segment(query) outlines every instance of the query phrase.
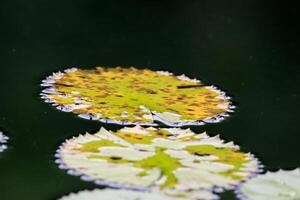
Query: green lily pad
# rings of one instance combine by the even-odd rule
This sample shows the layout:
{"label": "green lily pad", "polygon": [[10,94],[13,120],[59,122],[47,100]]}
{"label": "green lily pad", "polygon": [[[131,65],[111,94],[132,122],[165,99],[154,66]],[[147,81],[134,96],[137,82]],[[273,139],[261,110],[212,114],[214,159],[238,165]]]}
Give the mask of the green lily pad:
{"label": "green lily pad", "polygon": [[195,79],[191,79],[183,75],[179,76],[175,76],[171,73],[159,71],[152,71],[147,69],[125,68],[118,67],[114,68],[96,67],[95,69],[89,70],[83,70],[74,68],[53,74],[46,79],[41,84],[44,88],[41,95],[46,102],[51,103],[60,110],[67,112],[72,112],[85,119],[97,120],[107,123],[116,123],[124,125],[136,124],[143,125],[157,125],[156,120],[169,126],[197,125],[201,125],[207,122],[218,122],[224,119],[228,114],[234,108],[225,93],[212,86],[207,86]]}
{"label": "green lily pad", "polygon": [[217,136],[213,137],[209,137],[206,133],[196,134],[189,129],[169,128],[163,128],[159,129],[151,127],[147,128],[137,126],[132,128],[126,127],[115,132],[108,131],[103,128],[96,134],[88,134],[78,136],[66,141],[57,152],[58,162],[61,169],[69,169],[69,173],[73,175],[79,175],[85,180],[90,180],[102,185],[106,185],[114,187],[149,190],[160,190],[167,194],[186,197],[202,190],[210,191],[215,188],[223,188],[228,189],[247,179],[258,171],[259,166],[257,160],[251,154],[241,152],[238,147],[231,142],[226,143]]}
{"label": "green lily pad", "polygon": [[267,172],[266,174],[262,174],[248,181],[241,185],[237,193],[241,199],[256,200],[300,200],[300,169],[296,169],[289,171],[280,170],[276,172]]}

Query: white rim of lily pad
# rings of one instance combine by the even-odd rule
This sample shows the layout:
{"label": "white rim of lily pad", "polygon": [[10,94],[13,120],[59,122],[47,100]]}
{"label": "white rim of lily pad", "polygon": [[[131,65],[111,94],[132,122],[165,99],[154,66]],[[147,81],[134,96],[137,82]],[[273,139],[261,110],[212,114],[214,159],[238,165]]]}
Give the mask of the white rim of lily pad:
{"label": "white rim of lily pad", "polygon": [[[154,123],[149,123],[131,122],[124,120],[117,120],[105,118],[100,117],[89,113],[81,114],[77,115],[78,117],[89,120],[94,120],[99,121],[103,123],[113,124],[117,124],[125,126],[130,125],[153,126],[158,126],[159,124],[154,122],[160,122],[167,126],[171,127],[194,126],[199,126],[203,125],[207,123],[218,123],[222,121],[227,117],[229,117],[231,113],[233,113],[236,108],[231,101],[228,101],[228,111],[206,119],[204,120],[180,120],[180,122],[171,122],[152,112],[151,113]],[[56,94],[65,95],[54,88],[55,81],[61,79],[66,73],[73,72],[78,70],[78,68],[74,67],[67,69],[63,70],[63,72],[59,71],[45,78],[40,85],[43,89],[40,95],[44,102],[49,103],[53,106],[60,110],[64,112],[72,112],[73,109],[65,106],[56,104],[50,97],[49,99],[49,94]],[[231,97],[214,85],[204,86],[221,94],[217,98],[225,99],[229,100]],[[183,74],[174,77],[178,78],[176,79],[190,81],[196,83],[200,83],[201,81],[196,79],[192,79]],[[156,71],[156,73],[161,74],[167,76],[173,76],[173,73],[166,71]]]}
{"label": "white rim of lily pad", "polygon": [[[269,197],[268,190],[272,189],[275,191],[279,191],[278,193],[280,200],[298,200],[300,196],[300,168],[297,168],[293,170],[284,170],[280,169],[274,172],[268,171],[263,174],[258,174],[250,179],[242,183],[238,186],[234,192],[239,199],[244,200],[263,200],[272,198],[275,200],[275,197]],[[287,180],[287,175],[293,178],[294,186],[297,181],[296,185],[298,191],[292,191],[296,188],[291,188],[288,184],[293,185]],[[269,187],[262,191],[258,192],[258,188],[265,187]],[[290,189],[283,191],[279,190],[287,186]],[[249,191],[257,194],[247,194],[247,191],[244,191],[244,189]],[[271,180],[276,186],[269,186]],[[251,195],[256,195],[256,197],[252,197]],[[256,184],[261,183],[258,185]]]}
{"label": "white rim of lily pad", "polygon": [[[163,193],[153,191],[149,192],[145,192],[130,190],[119,189],[119,190],[107,188],[103,189],[95,189],[90,191],[88,190],[79,191],[78,193],[71,193],[60,198],[57,200],[81,200],[85,199],[92,200],[99,200],[97,199],[106,200],[113,200],[111,199],[118,200],[171,200],[187,200],[186,198],[182,198],[169,196],[162,194]],[[204,198],[200,198],[204,200],[210,200],[217,199],[219,198],[215,195],[206,191],[202,193],[203,197]]]}
{"label": "white rim of lily pad", "polygon": [[[76,137],[81,137],[85,136],[81,134],[77,136],[74,136],[71,138],[62,143],[56,151],[55,156],[54,154],[55,159],[55,163],[58,164],[58,167],[63,170],[66,170],[68,175],[77,176],[82,180],[88,182],[92,182],[96,184],[97,185],[111,187],[109,188],[124,189],[142,191],[148,191],[148,192],[152,190],[152,188],[145,187],[141,186],[135,186],[127,184],[123,184],[102,179],[93,177],[89,175],[87,175],[78,171],[74,168],[70,167],[66,164],[62,158],[62,151],[64,147],[69,141],[78,138]],[[257,159],[254,155],[250,153],[246,153],[248,160],[251,160],[256,162],[257,163],[254,168],[251,164],[247,165],[243,167],[243,171],[245,172],[249,171],[250,172],[248,178],[250,179],[256,176],[257,174],[262,172],[264,167],[260,160]],[[206,190],[214,193],[221,193],[228,190],[235,190],[240,187],[240,185],[245,181],[240,181],[240,182],[223,187],[221,186],[215,186],[212,188]],[[225,147],[226,145],[227,144],[231,144],[232,148],[239,149],[240,147],[232,142],[224,143]],[[163,129],[179,129],[177,128],[160,128]],[[85,133],[88,135],[92,135],[94,134]],[[219,135],[213,137],[212,138],[216,137],[219,138]],[[207,135],[206,132],[201,133]],[[98,131],[100,132],[103,127]],[[189,130],[191,129],[187,129],[185,130]],[[224,142],[224,140],[220,141]],[[127,128],[129,127],[124,127]]]}
{"label": "white rim of lily pad", "polygon": [[7,145],[6,144],[9,138],[8,137],[4,135],[2,131],[0,131],[0,152],[3,152],[6,148],[7,150]]}

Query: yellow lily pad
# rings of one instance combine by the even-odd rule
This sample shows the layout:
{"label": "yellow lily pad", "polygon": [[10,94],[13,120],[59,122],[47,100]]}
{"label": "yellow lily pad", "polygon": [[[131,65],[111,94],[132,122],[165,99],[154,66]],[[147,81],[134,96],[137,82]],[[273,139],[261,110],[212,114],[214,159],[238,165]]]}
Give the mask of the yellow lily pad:
{"label": "yellow lily pad", "polygon": [[96,67],[95,69],[85,70],[73,68],[61,72],[55,73],[44,80],[41,84],[44,88],[41,95],[46,102],[51,103],[60,110],[67,112],[72,112],[85,119],[98,120],[105,123],[116,123],[124,125],[136,124],[143,125],[157,125],[156,121],[171,126],[196,125],[201,125],[207,122],[218,122],[224,119],[228,114],[234,108],[225,93],[212,86],[207,86],[195,79],[190,79],[184,75],[176,76],[168,72],[156,71],[152,71],[148,69],[124,68],[118,67],[114,68]]}
{"label": "yellow lily pad", "polygon": [[103,128],[96,134],[91,134],[87,133],[66,141],[57,151],[57,161],[62,169],[68,169],[70,174],[80,176],[85,180],[91,180],[98,184],[114,187],[148,190],[160,190],[169,195],[176,196],[189,197],[202,190],[209,191],[222,188],[229,189],[233,187],[242,181],[247,179],[259,170],[259,165],[257,160],[251,154],[241,152],[238,146],[233,144],[232,142],[226,143],[217,136],[213,137],[209,137],[206,133],[196,134],[189,129],[169,128],[163,128],[159,129],[151,127],[147,128],[143,128],[139,126],[130,128],[126,127],[114,132],[108,131]]}

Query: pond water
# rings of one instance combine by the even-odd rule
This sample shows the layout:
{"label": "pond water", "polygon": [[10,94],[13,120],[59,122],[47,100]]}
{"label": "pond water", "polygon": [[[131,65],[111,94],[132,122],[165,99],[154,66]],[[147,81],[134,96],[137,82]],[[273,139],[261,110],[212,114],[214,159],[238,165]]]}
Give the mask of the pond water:
{"label": "pond water", "polygon": [[[122,126],[103,124],[99,122],[81,119],[69,113],[61,112],[40,100],[40,81],[54,71],[73,66],[80,68],[90,68],[98,65],[147,67],[154,70],[166,70],[179,74],[183,73],[201,80],[207,84],[215,84],[232,96],[237,109],[233,115],[220,123],[191,127],[195,132],[206,131],[211,135],[219,134],[228,141],[233,141],[240,145],[242,150],[254,153],[262,162],[267,170],[275,170],[281,168],[290,169],[300,166],[299,149],[299,115],[297,111],[300,102],[299,93],[299,38],[293,25],[295,11],[292,6],[288,7],[274,4],[270,7],[258,1],[244,2],[192,1],[188,3],[181,1],[160,2],[122,1],[84,1],[80,2],[66,1],[55,4],[47,1],[2,1],[0,5],[3,30],[0,34],[0,56],[1,60],[0,69],[0,127],[10,138],[7,149],[0,155],[0,200],[15,200],[24,199],[39,200],[44,199],[53,200],[65,194],[85,189],[99,188],[99,186],[83,181],[60,170],[54,162],[54,153],[59,144],[67,138],[86,131],[94,132],[102,126],[108,129],[116,130]],[[235,199],[233,192],[226,192],[221,199]]]}

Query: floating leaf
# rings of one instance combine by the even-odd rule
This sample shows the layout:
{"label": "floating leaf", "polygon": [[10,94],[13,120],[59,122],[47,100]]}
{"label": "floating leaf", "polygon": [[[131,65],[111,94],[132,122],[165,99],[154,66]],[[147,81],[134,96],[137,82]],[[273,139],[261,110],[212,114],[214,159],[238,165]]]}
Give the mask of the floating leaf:
{"label": "floating leaf", "polygon": [[61,146],[57,152],[58,162],[61,169],[69,169],[69,173],[75,175],[80,175],[85,180],[92,180],[99,184],[114,187],[148,190],[148,188],[162,190],[167,194],[178,196],[192,195],[199,190],[211,190],[215,188],[229,188],[248,178],[258,170],[258,162],[252,155],[241,152],[238,147],[231,142],[226,143],[217,136],[213,137],[209,137],[206,133],[198,134],[193,133],[190,129],[168,128],[157,129],[152,127],[146,128],[138,126],[132,128],[126,127],[116,132],[111,132],[101,128],[99,132],[93,135],[88,133],[68,140]]}
{"label": "floating leaf", "polygon": [[6,145],[8,138],[8,137],[3,134],[4,133],[0,131],[0,152],[4,151],[7,147]]}
{"label": "floating leaf", "polygon": [[276,172],[268,172],[265,174],[259,175],[252,179],[241,185],[238,192],[238,196],[242,199],[255,200],[300,200],[300,169],[297,169],[289,171],[280,170]]}
{"label": "floating leaf", "polygon": [[[178,198],[167,196],[163,194],[156,192],[145,192],[129,190],[102,189],[104,190],[94,189],[96,190],[90,191],[82,191],[78,193],[72,193],[57,200],[183,200],[182,198]],[[208,200],[216,198],[214,197],[216,196],[211,193],[206,191],[202,191],[201,194],[203,198],[200,199],[204,200]]]}
{"label": "floating leaf", "polygon": [[213,86],[205,86],[200,81],[186,77],[185,75],[177,76],[167,72],[157,71],[157,72],[146,69],[124,68],[117,67],[113,68],[96,67],[94,70],[82,70],[74,68],[66,70],[62,73],[61,72],[55,73],[42,82],[41,86],[45,87],[41,94],[42,97],[46,102],[51,103],[60,110],[67,112],[72,112],[85,119],[99,120],[106,123],[116,123],[124,125],[134,124],[145,125],[157,125],[154,121],[159,121],[169,126],[200,125],[206,122],[217,122],[228,116],[228,112],[232,112],[233,107],[224,93]]}

